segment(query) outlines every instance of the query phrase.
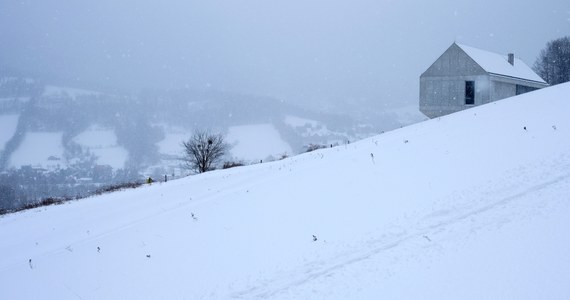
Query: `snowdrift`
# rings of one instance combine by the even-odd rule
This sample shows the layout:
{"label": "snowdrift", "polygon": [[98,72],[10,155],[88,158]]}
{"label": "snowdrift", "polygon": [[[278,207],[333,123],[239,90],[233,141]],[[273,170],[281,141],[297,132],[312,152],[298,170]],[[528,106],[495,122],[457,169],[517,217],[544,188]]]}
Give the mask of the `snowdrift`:
{"label": "snowdrift", "polygon": [[308,153],[276,162],[213,172],[59,205],[12,214],[0,218],[0,276],[3,299],[562,299],[570,293],[570,236],[567,232],[570,209],[570,84],[563,84],[485,105],[383,134],[358,142]]}

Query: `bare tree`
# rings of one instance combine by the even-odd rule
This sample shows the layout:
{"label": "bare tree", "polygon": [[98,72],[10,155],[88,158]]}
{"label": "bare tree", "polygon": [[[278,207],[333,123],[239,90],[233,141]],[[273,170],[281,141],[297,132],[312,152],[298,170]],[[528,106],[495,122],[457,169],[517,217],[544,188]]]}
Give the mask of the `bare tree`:
{"label": "bare tree", "polygon": [[222,134],[215,134],[198,130],[192,136],[188,141],[183,142],[183,144],[185,155],[183,159],[187,168],[196,172],[202,173],[213,169],[213,165],[220,161],[229,149],[229,145],[225,142]]}
{"label": "bare tree", "polygon": [[552,85],[570,81],[570,37],[564,37],[548,42],[545,48],[541,52],[534,65],[534,70],[547,82]]}

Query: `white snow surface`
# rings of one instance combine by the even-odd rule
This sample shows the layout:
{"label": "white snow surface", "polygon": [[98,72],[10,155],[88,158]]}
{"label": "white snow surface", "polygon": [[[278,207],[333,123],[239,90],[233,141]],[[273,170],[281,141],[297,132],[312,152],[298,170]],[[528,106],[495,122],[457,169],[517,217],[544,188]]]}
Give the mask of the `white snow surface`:
{"label": "white snow surface", "polygon": [[178,157],[182,156],[183,148],[182,143],[190,138],[191,132],[181,127],[171,126],[164,124],[158,124],[165,130],[165,135],[164,139],[157,143],[159,149],[159,153]]}
{"label": "white snow surface", "polygon": [[117,143],[117,137],[115,131],[112,129],[105,128],[97,125],[91,125],[89,128],[73,138],[73,141],[81,145],[84,149],[88,149],[93,154],[97,157],[97,163],[101,165],[108,165],[116,169],[123,168],[128,158],[128,151]]}
{"label": "white snow surface", "polygon": [[292,149],[288,143],[282,139],[277,129],[271,124],[256,124],[250,125],[233,126],[229,128],[226,140],[232,147],[230,151],[232,156],[233,156],[239,160],[252,161],[256,161],[267,158],[269,156],[277,157],[283,154],[291,155]]}
{"label": "white snow surface", "polygon": [[5,149],[6,144],[13,136],[16,131],[19,118],[19,114],[10,114],[8,115],[0,115],[0,153]]}
{"label": "white snow surface", "polygon": [[27,132],[25,135],[23,140],[15,152],[11,155],[8,166],[14,168],[18,168],[22,166],[29,165],[34,167],[49,168],[54,168],[65,163],[61,160],[63,159],[64,149],[62,143],[63,132],[36,132]]}
{"label": "white snow surface", "polygon": [[0,220],[0,277],[3,299],[566,299],[570,293],[570,237],[567,231],[570,212],[570,84],[562,84],[420,123],[347,145],[311,152],[280,161],[218,171],[72,202],[3,216]]}
{"label": "white snow surface", "polygon": [[465,52],[478,64],[487,72],[497,74],[540,82],[546,84],[546,82],[539,76],[526,64],[515,56],[514,65],[511,65],[508,61],[507,56],[460,44],[456,44]]}

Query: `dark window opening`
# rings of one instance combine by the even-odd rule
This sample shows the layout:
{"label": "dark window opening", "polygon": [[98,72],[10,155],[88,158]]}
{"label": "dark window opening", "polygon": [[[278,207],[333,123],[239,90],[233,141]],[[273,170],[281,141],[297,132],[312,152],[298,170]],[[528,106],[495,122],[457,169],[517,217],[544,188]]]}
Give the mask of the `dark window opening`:
{"label": "dark window opening", "polygon": [[518,95],[533,91],[538,89],[538,88],[526,86],[520,85],[516,85],[516,95]]}
{"label": "dark window opening", "polygon": [[475,82],[473,81],[466,81],[465,84],[465,104],[468,105],[474,105],[475,95]]}

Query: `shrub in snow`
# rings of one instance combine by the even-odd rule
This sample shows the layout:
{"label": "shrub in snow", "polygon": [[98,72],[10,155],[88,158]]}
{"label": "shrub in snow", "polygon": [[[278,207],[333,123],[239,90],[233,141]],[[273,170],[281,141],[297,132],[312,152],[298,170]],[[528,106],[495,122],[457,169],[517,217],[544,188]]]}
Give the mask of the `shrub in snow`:
{"label": "shrub in snow", "polygon": [[[306,152],[311,152],[320,149],[327,148],[327,145],[315,144],[312,143],[304,147],[306,147]],[[332,143],[331,146],[332,148]]]}
{"label": "shrub in snow", "polygon": [[18,211],[36,208],[44,206],[60,204],[66,201],[72,200],[72,198],[66,197],[59,197],[61,198],[53,197],[49,197],[43,199],[38,202],[30,203],[23,206],[13,211]]}
{"label": "shrub in snow", "polygon": [[242,162],[237,162],[228,161],[224,162],[222,169],[227,169],[235,167],[244,166],[244,163]]}

